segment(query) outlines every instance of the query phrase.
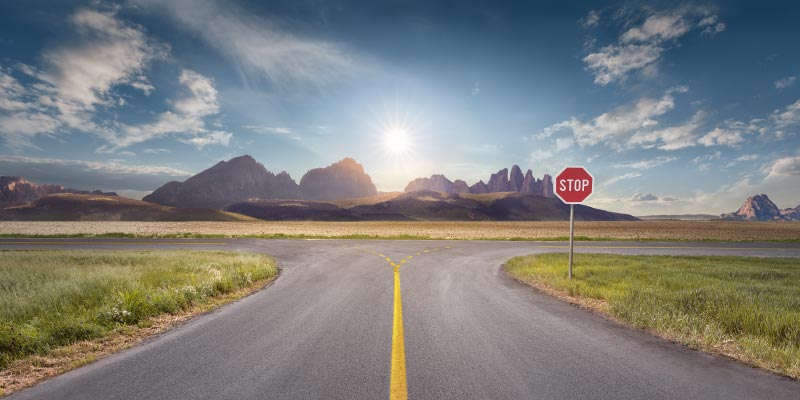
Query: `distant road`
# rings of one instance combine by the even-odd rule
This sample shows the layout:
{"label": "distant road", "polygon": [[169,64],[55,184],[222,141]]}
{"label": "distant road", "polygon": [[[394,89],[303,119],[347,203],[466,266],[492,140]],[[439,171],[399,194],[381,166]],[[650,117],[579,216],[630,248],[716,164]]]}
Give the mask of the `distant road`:
{"label": "distant road", "polygon": [[[543,295],[511,280],[501,270],[501,263],[516,255],[567,250],[565,242],[274,240],[40,239],[0,239],[0,249],[206,249],[265,253],[276,258],[282,270],[280,278],[267,289],[190,322],[151,341],[12,395],[12,399],[379,399],[408,397],[414,399],[800,399],[800,383],[720,358],[703,354],[609,322],[601,317]],[[800,257],[800,244],[766,243],[719,243],[581,242],[575,251],[625,254],[722,255]]]}

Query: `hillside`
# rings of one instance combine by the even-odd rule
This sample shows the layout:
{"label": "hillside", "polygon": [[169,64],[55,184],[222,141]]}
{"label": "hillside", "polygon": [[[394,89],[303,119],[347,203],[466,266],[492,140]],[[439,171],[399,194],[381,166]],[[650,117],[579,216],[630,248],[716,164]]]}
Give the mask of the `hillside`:
{"label": "hillside", "polygon": [[[569,220],[569,206],[564,204],[559,200],[515,192],[480,194],[463,194],[426,191],[415,191],[408,193],[391,193],[336,202],[257,200],[232,204],[226,210],[266,220],[316,220],[339,221],[415,220],[430,221],[553,221]],[[635,221],[639,219],[629,215],[614,213],[579,205],[575,209],[576,220],[593,221]]]}
{"label": "hillside", "polygon": [[177,208],[117,196],[74,194],[53,194],[38,199],[32,202],[25,204],[8,205],[0,209],[0,220],[13,221],[236,221],[251,220],[251,218],[227,212],[209,209]]}

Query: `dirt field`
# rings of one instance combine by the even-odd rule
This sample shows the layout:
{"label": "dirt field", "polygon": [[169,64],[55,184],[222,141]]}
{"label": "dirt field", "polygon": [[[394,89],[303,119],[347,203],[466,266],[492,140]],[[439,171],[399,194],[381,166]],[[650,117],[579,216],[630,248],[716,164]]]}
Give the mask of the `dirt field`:
{"label": "dirt field", "polygon": [[[267,222],[263,221],[243,222],[24,222],[2,221],[0,225],[0,235],[102,235],[121,234],[141,236],[189,237],[196,236],[229,236],[298,237],[333,238],[338,237],[361,238],[381,237],[403,239],[499,239],[528,240],[562,238],[568,236],[568,222]],[[758,222],[662,221],[618,222],[578,222],[576,224],[576,236],[585,239],[674,240],[704,240],[749,241],[767,240],[800,241],[800,223]]]}

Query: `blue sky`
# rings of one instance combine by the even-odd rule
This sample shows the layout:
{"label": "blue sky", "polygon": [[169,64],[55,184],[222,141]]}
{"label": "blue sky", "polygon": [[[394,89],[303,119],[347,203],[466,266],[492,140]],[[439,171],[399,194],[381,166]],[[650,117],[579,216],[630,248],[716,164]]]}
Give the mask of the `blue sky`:
{"label": "blue sky", "polygon": [[[790,2],[568,2],[513,2],[289,1],[252,2],[131,0],[123,2],[2,2],[0,14],[0,174],[21,175],[39,183],[59,183],[76,188],[113,190],[138,198],[169,180],[181,180],[223,159],[248,153],[274,172],[286,170],[297,180],[310,168],[327,165],[349,155],[363,164],[380,191],[401,190],[409,180],[437,173],[472,183],[514,163],[540,176],[577,163],[591,169],[598,185],[589,205],[640,215],[658,213],[719,213],[735,210],[748,195],[765,192],[782,208],[800,204],[800,52],[796,51],[800,30],[794,19],[800,7]],[[387,145],[386,135],[405,131],[407,146]]]}

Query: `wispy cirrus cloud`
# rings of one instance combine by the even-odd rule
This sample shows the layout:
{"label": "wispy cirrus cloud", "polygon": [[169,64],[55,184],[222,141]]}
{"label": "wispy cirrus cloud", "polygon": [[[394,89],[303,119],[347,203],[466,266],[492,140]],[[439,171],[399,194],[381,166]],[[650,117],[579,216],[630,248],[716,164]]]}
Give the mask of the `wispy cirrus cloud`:
{"label": "wispy cirrus cloud", "polygon": [[[619,22],[624,26],[632,26],[623,31],[615,42],[592,50],[583,59],[587,69],[593,73],[595,83],[604,86],[616,81],[624,81],[630,73],[643,69],[654,64],[668,51],[677,46],[677,40],[695,28],[705,34],[710,35],[725,31],[725,25],[710,9],[702,7],[682,7],[674,10],[642,13],[637,13]],[[600,19],[591,14],[585,18],[584,26],[591,23],[596,26]]]}
{"label": "wispy cirrus cloud", "polygon": [[238,66],[240,70],[251,76],[263,77],[280,86],[300,83],[321,85],[333,83],[365,69],[365,62],[354,57],[349,50],[339,43],[307,37],[291,32],[279,20],[256,16],[239,9],[231,4],[213,0],[192,1],[188,0],[163,1],[153,0],[133,0],[132,3],[152,10],[163,11],[185,29],[198,36]]}
{"label": "wispy cirrus cloud", "polygon": [[278,136],[282,136],[296,140],[301,140],[303,139],[289,128],[272,126],[266,125],[246,125],[242,127],[254,132],[261,134]]}
{"label": "wispy cirrus cloud", "polygon": [[664,156],[660,157],[656,157],[651,159],[647,159],[636,161],[632,161],[613,165],[614,168],[625,168],[630,169],[645,170],[654,168],[668,163],[677,160],[677,157],[671,157]]}

